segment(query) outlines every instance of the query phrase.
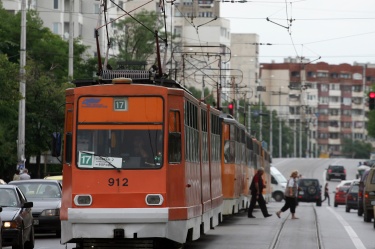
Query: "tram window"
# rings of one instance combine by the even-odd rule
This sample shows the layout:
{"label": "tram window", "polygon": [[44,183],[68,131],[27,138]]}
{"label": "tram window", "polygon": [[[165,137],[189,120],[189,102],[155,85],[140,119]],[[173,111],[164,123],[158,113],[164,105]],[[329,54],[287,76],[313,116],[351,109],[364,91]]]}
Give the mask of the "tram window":
{"label": "tram window", "polygon": [[[77,135],[77,157],[78,167],[83,168],[108,169],[119,168],[127,169],[136,168],[162,168],[163,142],[162,130],[151,130],[147,129],[143,130],[121,130],[78,130]],[[143,147],[140,152],[139,147]],[[93,155],[91,157],[87,155]]]}
{"label": "tram window", "polygon": [[177,163],[181,162],[181,133],[169,133],[168,144],[168,157],[169,163]]}

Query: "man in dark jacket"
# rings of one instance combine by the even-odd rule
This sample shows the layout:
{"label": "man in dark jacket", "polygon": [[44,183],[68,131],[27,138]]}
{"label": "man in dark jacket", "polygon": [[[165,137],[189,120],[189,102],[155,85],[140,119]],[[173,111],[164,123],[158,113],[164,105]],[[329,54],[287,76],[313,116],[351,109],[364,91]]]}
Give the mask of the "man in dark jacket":
{"label": "man in dark jacket", "polygon": [[272,216],[270,213],[269,215],[266,205],[262,192],[263,192],[264,185],[262,176],[264,173],[264,169],[260,167],[254,177],[250,186],[251,198],[250,205],[248,211],[248,218],[256,218],[256,217],[252,215],[253,210],[257,201],[264,217],[266,218]]}

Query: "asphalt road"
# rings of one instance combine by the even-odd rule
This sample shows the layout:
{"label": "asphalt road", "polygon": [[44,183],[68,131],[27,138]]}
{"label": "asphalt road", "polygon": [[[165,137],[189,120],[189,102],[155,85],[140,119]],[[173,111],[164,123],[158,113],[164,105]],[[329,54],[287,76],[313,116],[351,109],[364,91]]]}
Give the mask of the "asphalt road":
{"label": "asphalt road", "polygon": [[[283,202],[270,201],[267,205],[272,217],[264,218],[258,209],[254,210],[255,219],[249,219],[244,212],[231,216],[225,217],[224,222],[198,240],[187,244],[183,249],[223,249],[234,248],[239,249],[243,248],[268,249],[274,248],[281,249],[299,248],[308,249],[315,249],[319,248],[326,249],[336,248],[345,249],[357,249],[374,248],[374,232],[373,223],[367,223],[363,221],[363,217],[359,217],[354,209],[346,214],[344,206],[333,207],[333,191],[340,180],[330,180],[329,185],[331,200],[331,207],[325,201],[320,208],[313,203],[300,203],[297,208],[296,215],[301,219],[291,220],[289,212],[283,213],[280,220],[274,213],[282,207]],[[274,159],[273,164],[283,173],[285,177],[289,179],[290,172],[296,169],[301,173],[303,177],[317,178],[323,187],[325,183],[325,170],[330,163],[336,163],[344,165],[347,171],[347,179],[354,179],[357,172],[356,170],[359,160],[343,159]],[[37,235],[35,249],[73,249],[75,244],[60,245],[59,240],[51,235]]]}

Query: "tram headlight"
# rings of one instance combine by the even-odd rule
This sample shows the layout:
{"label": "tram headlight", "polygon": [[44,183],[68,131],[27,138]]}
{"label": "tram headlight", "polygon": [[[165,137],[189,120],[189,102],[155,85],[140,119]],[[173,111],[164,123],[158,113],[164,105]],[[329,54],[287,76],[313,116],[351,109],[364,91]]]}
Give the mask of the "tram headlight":
{"label": "tram headlight", "polygon": [[91,195],[77,195],[74,197],[74,201],[75,205],[80,206],[90,206],[92,203],[92,199]]}
{"label": "tram headlight", "polygon": [[147,205],[162,205],[164,200],[162,195],[160,194],[149,194],[147,195],[145,200]]}

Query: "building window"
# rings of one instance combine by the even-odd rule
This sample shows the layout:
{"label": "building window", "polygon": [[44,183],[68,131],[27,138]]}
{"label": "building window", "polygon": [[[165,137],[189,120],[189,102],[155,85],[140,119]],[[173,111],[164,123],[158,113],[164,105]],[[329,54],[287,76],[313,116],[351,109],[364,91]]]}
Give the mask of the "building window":
{"label": "building window", "polygon": [[53,22],[53,27],[52,32],[55,34],[60,34],[60,23],[56,23],[58,22],[54,23]]}
{"label": "building window", "polygon": [[292,71],[291,73],[291,77],[300,77],[300,72],[298,71]]}
{"label": "building window", "polygon": [[94,4],[94,14],[99,14],[100,12],[100,5],[98,4]]}
{"label": "building window", "polygon": [[320,84],[322,85],[320,87],[322,92],[328,92],[328,85],[324,84]]}
{"label": "building window", "polygon": [[182,33],[182,26],[175,26],[174,29],[174,35],[178,37],[181,37]]}
{"label": "building window", "polygon": [[338,84],[329,84],[330,91],[331,90],[340,90],[340,85]]}
{"label": "building window", "polygon": [[362,87],[360,86],[352,86],[352,91],[355,92],[361,92],[362,91]]}
{"label": "building window", "polygon": [[322,104],[328,104],[329,102],[329,98],[327,97],[320,97],[320,99],[319,103]]}
{"label": "building window", "polygon": [[59,9],[59,0],[54,0],[53,7],[55,9]]}
{"label": "building window", "polygon": [[348,106],[350,106],[352,102],[351,98],[343,98],[342,100],[342,104]]}
{"label": "building window", "polygon": [[347,73],[341,73],[339,76],[340,79],[351,79],[351,75]]}
{"label": "building window", "polygon": [[316,78],[316,73],[311,71],[309,72],[307,72],[307,77],[312,78]]}
{"label": "building window", "polygon": [[317,72],[317,77],[320,78],[328,78],[328,72]]}

